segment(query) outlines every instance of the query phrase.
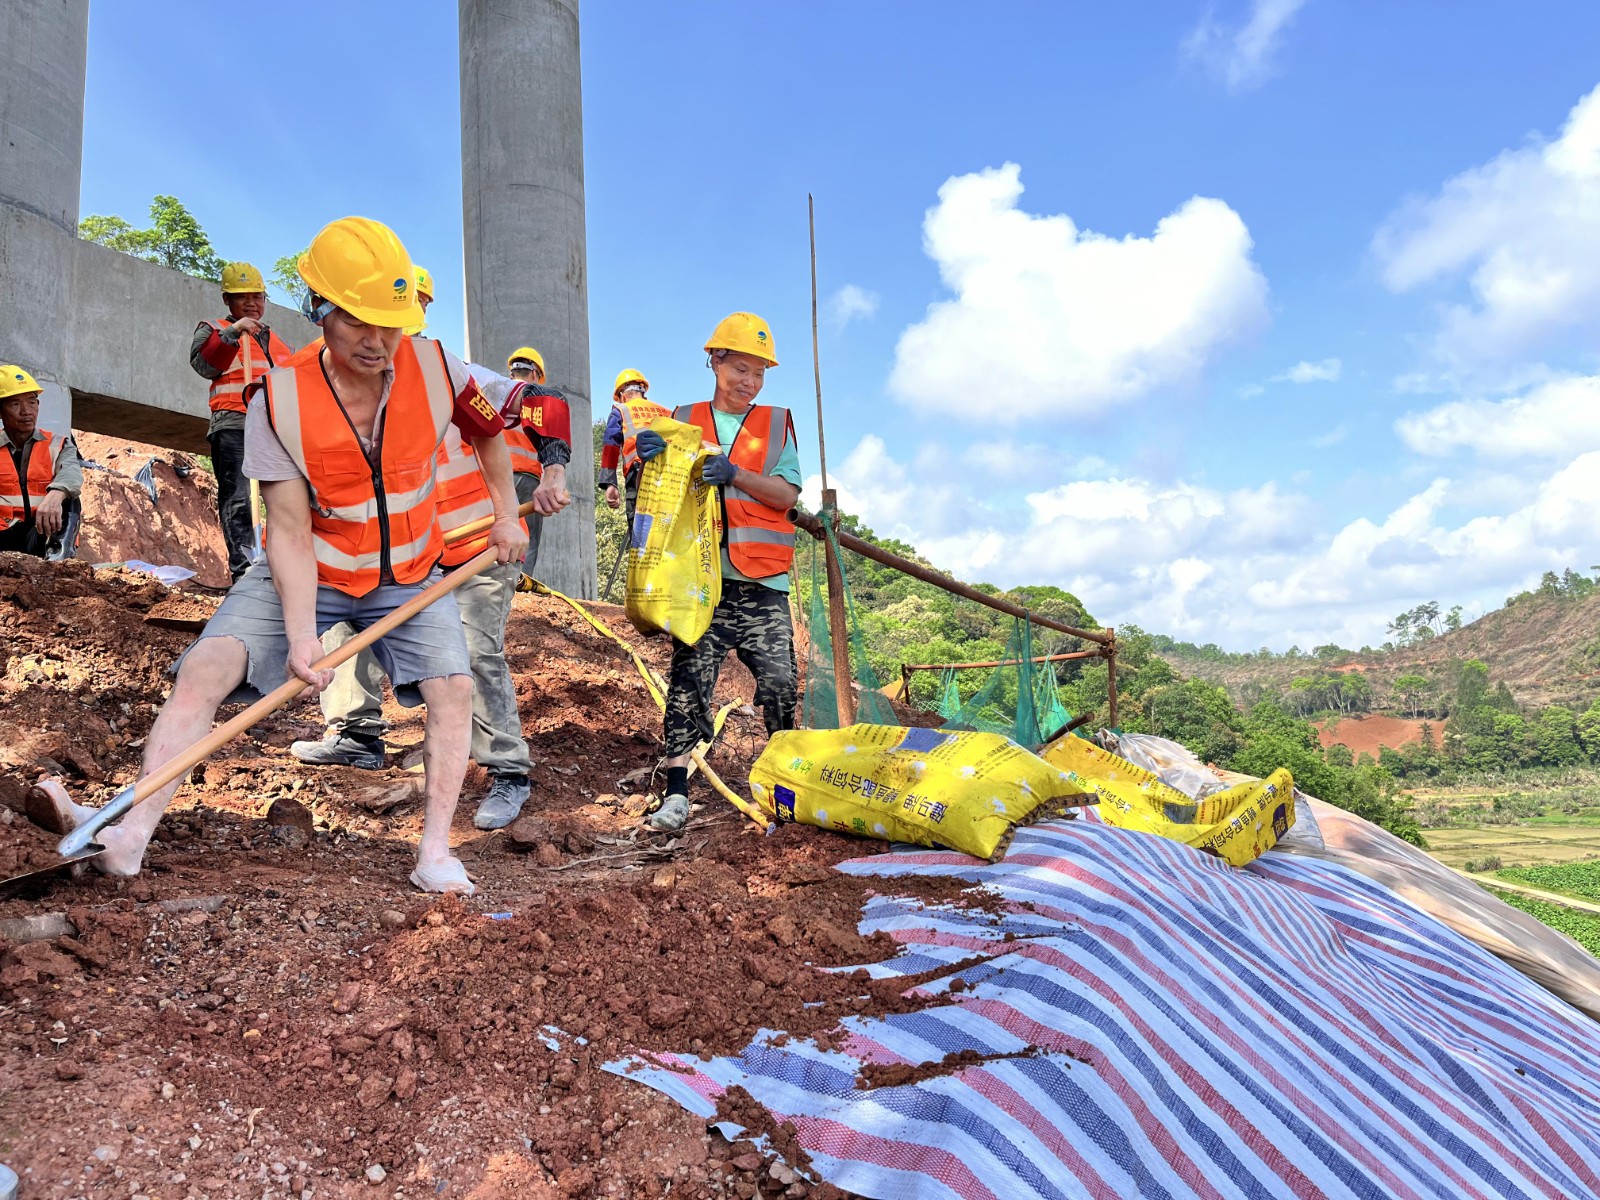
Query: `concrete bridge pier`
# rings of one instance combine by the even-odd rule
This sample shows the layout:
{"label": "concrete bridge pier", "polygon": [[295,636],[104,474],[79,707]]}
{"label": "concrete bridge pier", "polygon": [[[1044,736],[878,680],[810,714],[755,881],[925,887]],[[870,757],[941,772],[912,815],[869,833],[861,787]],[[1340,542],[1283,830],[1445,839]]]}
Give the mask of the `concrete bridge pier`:
{"label": "concrete bridge pier", "polygon": [[578,0],[521,0],[516,4],[459,0],[459,23],[467,346],[471,360],[502,368],[508,354],[520,345],[534,345],[545,357],[549,384],[567,395],[572,408],[573,460],[567,471],[574,504],[545,525],[538,574],[569,595],[591,598],[597,594],[587,299],[587,277]]}

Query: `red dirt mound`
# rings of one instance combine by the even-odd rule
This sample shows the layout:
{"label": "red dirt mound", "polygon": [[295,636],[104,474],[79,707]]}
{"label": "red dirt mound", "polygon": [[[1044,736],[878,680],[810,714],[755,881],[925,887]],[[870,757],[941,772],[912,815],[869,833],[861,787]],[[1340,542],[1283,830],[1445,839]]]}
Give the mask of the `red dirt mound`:
{"label": "red dirt mound", "polygon": [[1422,726],[1431,725],[1435,747],[1441,745],[1442,723],[1399,718],[1376,714],[1344,718],[1321,725],[1318,730],[1321,743],[1324,747],[1339,744],[1349,747],[1355,756],[1365,752],[1376,758],[1384,745],[1397,750],[1422,739]]}
{"label": "red dirt mound", "polygon": [[[216,512],[216,484],[211,472],[201,469],[192,456],[160,447],[76,431],[73,436],[83,457],[108,469],[86,467],[83,496],[84,520],[77,557],[88,562],[120,562],[136,559],[159,565],[175,565],[196,571],[199,582],[225,588],[229,581],[224,544]],[[150,463],[156,494],[155,501],[134,476]]]}
{"label": "red dirt mound", "polygon": [[[469,821],[484,781],[469,779],[453,837],[481,892],[466,902],[416,896],[405,883],[420,825],[419,774],[405,768],[422,738],[421,714],[389,706],[394,766],[375,772],[305,767],[287,754],[287,742],[321,728],[316,707],[306,701],[268,720],[193,773],[165,820],[140,878],[48,876],[0,892],[0,919],[64,913],[74,933],[0,947],[0,1158],[22,1174],[28,1197],[453,1196],[838,1196],[836,1189],[774,1179],[750,1143],[729,1144],[662,1096],[600,1067],[633,1050],[731,1051],[763,1027],[822,1033],[847,1014],[914,1007],[904,988],[815,968],[880,960],[887,950],[854,931],[870,883],[837,874],[833,864],[883,847],[791,824],[766,837],[696,780],[690,826],[671,840],[641,832],[636,814],[660,745],[660,716],[628,660],[558,600],[517,596],[509,650],[535,767],[525,819],[501,833],[478,834]],[[0,554],[0,617],[8,631],[0,704],[0,861],[35,866],[40,838],[19,812],[27,784],[45,770],[60,773],[77,798],[102,803],[129,776],[186,635],[146,624],[145,615],[200,614],[212,602],[133,576]],[[765,737],[758,716],[735,714],[711,762],[740,790]],[[730,659],[718,699],[750,695],[750,677]],[[926,880],[915,894],[954,899],[956,884]],[[655,638],[642,651],[663,670],[669,647]],[[591,608],[632,641],[618,608]]]}

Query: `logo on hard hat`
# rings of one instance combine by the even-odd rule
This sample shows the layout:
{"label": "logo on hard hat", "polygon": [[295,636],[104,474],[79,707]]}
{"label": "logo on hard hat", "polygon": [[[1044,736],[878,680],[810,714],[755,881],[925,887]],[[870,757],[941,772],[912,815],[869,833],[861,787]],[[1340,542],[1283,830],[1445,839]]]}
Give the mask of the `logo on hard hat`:
{"label": "logo on hard hat", "polygon": [[756,333],[757,340],[761,342],[765,342],[768,336],[765,330],[758,330]]}
{"label": "logo on hard hat", "polygon": [[406,296],[407,285],[408,281],[404,278],[396,278],[394,281],[394,291],[396,300],[404,300]]}

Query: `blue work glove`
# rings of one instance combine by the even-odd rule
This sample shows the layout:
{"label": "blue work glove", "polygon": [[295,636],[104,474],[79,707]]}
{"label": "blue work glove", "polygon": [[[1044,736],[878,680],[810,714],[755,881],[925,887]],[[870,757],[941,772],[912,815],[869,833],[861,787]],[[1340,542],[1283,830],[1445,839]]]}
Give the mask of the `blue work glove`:
{"label": "blue work glove", "polygon": [[726,485],[733,482],[738,469],[726,455],[718,455],[705,459],[702,468],[702,478],[705,483],[715,485]]}
{"label": "blue work glove", "polygon": [[667,445],[662,435],[647,429],[638,434],[635,443],[635,448],[642,461],[648,461],[663,452]]}

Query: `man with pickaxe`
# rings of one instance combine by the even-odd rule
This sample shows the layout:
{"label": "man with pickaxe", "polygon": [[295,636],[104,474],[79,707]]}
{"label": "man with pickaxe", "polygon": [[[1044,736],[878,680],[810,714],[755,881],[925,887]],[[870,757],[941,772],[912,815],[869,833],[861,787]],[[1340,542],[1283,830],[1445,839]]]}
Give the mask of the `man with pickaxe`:
{"label": "man with pickaxe", "polygon": [[[471,893],[474,887],[447,840],[469,754],[472,684],[467,647],[455,598],[434,581],[443,546],[435,484],[436,456],[452,424],[474,449],[493,508],[483,561],[520,562],[528,541],[518,515],[502,431],[506,420],[472,382],[464,365],[435,341],[402,333],[422,320],[409,253],[392,230],[375,221],[350,216],[325,226],[298,263],[309,290],[302,310],[323,331],[323,347],[269,373],[248,399],[244,471],[261,482],[269,516],[268,552],[236,583],[197,641],[179,661],[174,689],[147,737],[142,777],[200,748],[220,704],[235,694],[283,693],[286,680],[303,681],[313,694],[327,686],[333,672],[315,666],[324,655],[319,635],[342,620],[364,630],[431,592],[442,596],[372,642],[374,651],[404,705],[427,705],[424,824],[412,883],[423,891]],[[62,843],[65,851],[97,833],[104,848],[92,861],[105,874],[137,875],[151,835],[178,785],[175,777],[127,810],[121,824],[97,828],[107,817],[58,797],[56,818],[77,827]],[[133,800],[132,790],[109,807],[117,810]]]}

